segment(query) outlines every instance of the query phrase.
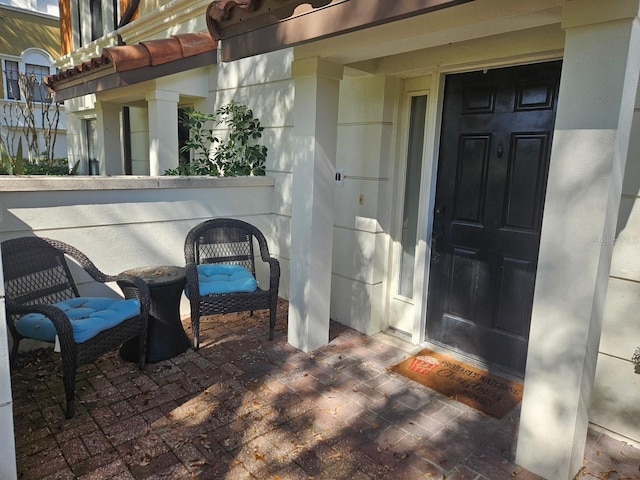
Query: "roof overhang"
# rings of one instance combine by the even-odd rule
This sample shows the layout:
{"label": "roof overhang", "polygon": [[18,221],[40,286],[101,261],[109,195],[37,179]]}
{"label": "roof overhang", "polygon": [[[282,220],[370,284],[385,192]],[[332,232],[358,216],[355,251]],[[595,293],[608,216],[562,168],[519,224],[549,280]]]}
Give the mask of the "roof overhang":
{"label": "roof overhang", "polygon": [[54,93],[54,101],[62,101],[81,96],[136,84],[184,71],[217,63],[217,43],[206,31],[202,33],[175,35],[170,38],[146,41],[139,44],[111,47],[103,49],[101,56],[46,78],[45,83]]}
{"label": "roof overhang", "polygon": [[462,4],[474,0],[216,0],[208,6],[206,13],[207,26],[212,37],[217,40],[221,40],[221,56],[223,61],[231,61],[250,56],[269,52],[347,33]]}

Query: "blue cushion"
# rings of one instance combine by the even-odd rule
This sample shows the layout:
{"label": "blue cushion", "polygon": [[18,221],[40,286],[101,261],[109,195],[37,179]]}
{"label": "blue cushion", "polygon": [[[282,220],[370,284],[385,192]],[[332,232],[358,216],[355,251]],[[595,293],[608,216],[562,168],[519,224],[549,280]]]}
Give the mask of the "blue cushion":
{"label": "blue cushion", "polygon": [[[85,297],[77,297],[53,304],[65,312],[70,319],[76,344],[82,343],[90,339],[99,333],[123,322],[140,314],[140,305],[138,300],[134,299],[125,300],[121,299]],[[52,321],[44,315],[39,313],[31,313],[20,318],[16,324],[17,331],[24,337],[51,342],[55,341],[56,331]]]}
{"label": "blue cushion", "polygon": [[257,281],[248,269],[238,265],[216,264],[197,265],[198,276],[201,296],[239,292],[251,292],[257,290]]}

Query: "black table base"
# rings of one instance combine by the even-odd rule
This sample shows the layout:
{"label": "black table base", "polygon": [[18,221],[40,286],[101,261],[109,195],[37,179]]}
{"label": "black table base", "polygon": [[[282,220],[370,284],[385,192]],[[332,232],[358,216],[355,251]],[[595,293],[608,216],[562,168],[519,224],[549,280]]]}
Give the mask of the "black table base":
{"label": "black table base", "polygon": [[[177,267],[145,267],[138,269],[129,270],[125,273],[139,276],[145,280],[149,286],[151,299],[146,361],[152,363],[168,359],[178,355],[187,350],[191,343],[183,328],[180,318],[180,301],[185,282],[184,269]],[[139,339],[135,338],[123,344],[120,350],[120,357],[128,361],[137,361],[139,348]]]}

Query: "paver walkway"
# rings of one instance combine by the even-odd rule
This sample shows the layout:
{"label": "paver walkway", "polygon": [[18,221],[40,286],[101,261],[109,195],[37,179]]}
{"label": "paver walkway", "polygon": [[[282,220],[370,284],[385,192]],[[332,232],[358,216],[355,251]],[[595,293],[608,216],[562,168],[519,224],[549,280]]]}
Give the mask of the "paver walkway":
{"label": "paver walkway", "polygon": [[[330,344],[308,355],[286,344],[287,302],[280,302],[276,340],[268,341],[265,313],[257,311],[256,316],[231,315],[203,320],[201,350],[187,352],[170,360],[148,365],[143,372],[113,353],[82,369],[77,386],[79,401],[78,412],[72,420],[64,420],[62,406],[64,398],[58,360],[50,350],[21,354],[20,367],[13,375],[14,414],[19,478],[23,480],[50,479],[310,479],[325,480],[412,479],[492,480],[541,478],[513,464],[518,410],[498,421],[387,370],[409,354],[377,337],[369,337],[332,322]],[[590,431],[584,467],[577,479],[640,479],[640,449]]]}

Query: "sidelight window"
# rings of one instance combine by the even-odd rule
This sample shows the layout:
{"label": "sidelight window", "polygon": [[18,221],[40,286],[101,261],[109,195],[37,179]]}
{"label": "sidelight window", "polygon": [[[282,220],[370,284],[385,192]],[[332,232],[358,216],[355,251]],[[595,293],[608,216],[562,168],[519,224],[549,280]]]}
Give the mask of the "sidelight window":
{"label": "sidelight window", "polygon": [[411,98],[406,169],[402,224],[400,264],[398,287],[398,294],[408,298],[413,298],[413,285],[417,236],[417,230],[421,173],[422,162],[425,134],[427,99],[427,95],[419,95]]}

